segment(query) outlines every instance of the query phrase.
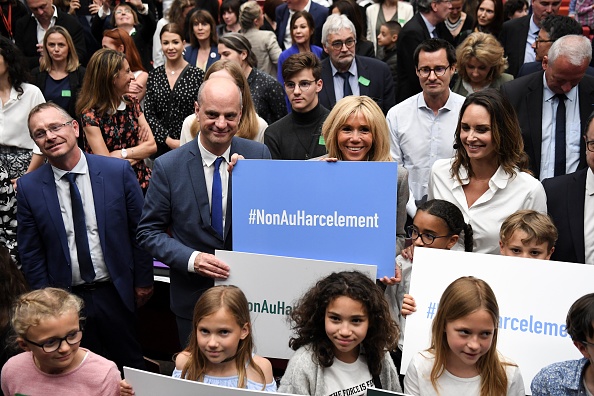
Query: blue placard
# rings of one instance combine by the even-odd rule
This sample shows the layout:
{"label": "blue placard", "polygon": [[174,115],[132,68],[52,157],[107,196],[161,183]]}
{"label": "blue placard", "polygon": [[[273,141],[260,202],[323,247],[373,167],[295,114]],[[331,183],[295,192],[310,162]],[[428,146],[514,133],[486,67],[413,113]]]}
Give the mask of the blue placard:
{"label": "blue placard", "polygon": [[347,162],[244,160],[240,160],[233,170],[232,182],[233,206],[233,250],[245,252],[376,265],[378,265],[377,277],[394,276],[396,244],[397,168],[396,162]]}

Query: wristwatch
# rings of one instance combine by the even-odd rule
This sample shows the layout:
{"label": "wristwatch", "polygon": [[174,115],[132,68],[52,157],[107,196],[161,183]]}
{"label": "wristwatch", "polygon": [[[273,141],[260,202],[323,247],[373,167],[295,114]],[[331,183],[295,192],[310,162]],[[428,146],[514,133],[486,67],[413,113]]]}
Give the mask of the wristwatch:
{"label": "wristwatch", "polygon": [[128,154],[126,149],[124,148],[122,149],[121,150],[121,157],[124,159],[126,159]]}

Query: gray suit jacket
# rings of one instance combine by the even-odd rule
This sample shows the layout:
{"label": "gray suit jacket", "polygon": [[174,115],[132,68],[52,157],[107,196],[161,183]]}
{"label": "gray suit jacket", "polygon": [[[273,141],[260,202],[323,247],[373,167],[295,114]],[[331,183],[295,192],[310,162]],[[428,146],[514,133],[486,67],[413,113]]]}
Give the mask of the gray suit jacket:
{"label": "gray suit jacket", "polygon": [[[210,209],[201,155],[196,139],[158,158],[154,164],[151,182],[147,192],[137,235],[140,244],[156,258],[170,267],[171,291],[171,309],[176,315],[191,320],[195,303],[204,290],[213,286],[214,280],[188,271],[188,261],[194,250],[213,254],[216,249],[232,250],[231,233],[232,216],[231,191],[231,177],[229,178],[227,206],[224,237],[220,237],[211,226]],[[267,147],[260,143],[240,138],[234,137],[231,144],[231,154],[238,153],[249,159],[270,159],[271,155]]]}

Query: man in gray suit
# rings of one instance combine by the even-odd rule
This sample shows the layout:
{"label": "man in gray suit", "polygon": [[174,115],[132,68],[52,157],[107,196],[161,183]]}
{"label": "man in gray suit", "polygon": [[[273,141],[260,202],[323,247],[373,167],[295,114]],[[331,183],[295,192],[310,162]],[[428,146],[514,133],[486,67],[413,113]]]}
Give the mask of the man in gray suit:
{"label": "man in gray suit", "polygon": [[160,157],[155,161],[151,182],[146,195],[143,211],[138,228],[138,242],[155,257],[170,267],[171,293],[170,305],[176,317],[181,346],[185,346],[191,330],[194,305],[202,293],[213,285],[216,278],[228,278],[230,268],[212,254],[217,249],[231,250],[231,177],[229,165],[235,162],[237,154],[253,159],[271,159],[270,151],[262,144],[235,137],[241,117],[241,93],[231,79],[213,78],[203,83],[199,90],[196,112],[201,128],[199,135],[192,141]]}

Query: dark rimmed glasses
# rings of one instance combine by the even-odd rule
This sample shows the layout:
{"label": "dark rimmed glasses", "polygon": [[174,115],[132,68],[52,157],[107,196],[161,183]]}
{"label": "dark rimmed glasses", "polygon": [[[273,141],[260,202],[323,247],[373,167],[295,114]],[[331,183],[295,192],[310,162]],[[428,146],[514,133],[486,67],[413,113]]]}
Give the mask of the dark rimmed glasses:
{"label": "dark rimmed glasses", "polygon": [[38,347],[42,348],[45,353],[51,353],[57,351],[61,346],[63,341],[70,345],[75,345],[81,342],[82,336],[82,330],[78,330],[68,334],[64,337],[60,338],[52,338],[48,340],[43,343],[37,343],[30,340],[24,337],[24,340],[29,343]]}
{"label": "dark rimmed glasses", "polygon": [[430,245],[437,239],[442,238],[449,237],[452,235],[437,236],[432,234],[426,233],[419,233],[419,230],[413,225],[411,225],[407,227],[407,232],[409,236],[412,240],[413,242],[419,238],[420,237],[422,241],[425,245]]}
{"label": "dark rimmed glasses", "polygon": [[429,77],[432,71],[438,77],[445,75],[446,71],[452,66],[450,65],[446,66],[438,66],[434,68],[424,67],[418,68],[417,70],[420,76],[424,78]]}

